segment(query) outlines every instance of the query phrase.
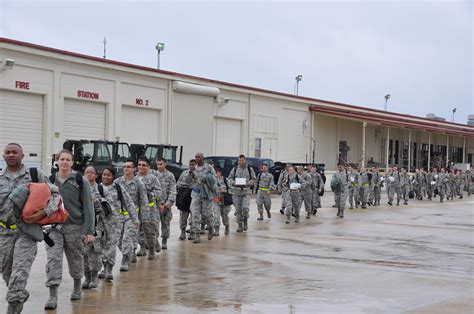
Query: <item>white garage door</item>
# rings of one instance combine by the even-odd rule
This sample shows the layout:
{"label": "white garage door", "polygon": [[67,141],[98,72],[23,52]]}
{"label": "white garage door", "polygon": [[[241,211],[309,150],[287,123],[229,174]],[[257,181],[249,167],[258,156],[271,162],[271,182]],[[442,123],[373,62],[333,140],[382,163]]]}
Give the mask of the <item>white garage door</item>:
{"label": "white garage door", "polygon": [[216,118],[216,155],[221,156],[237,156],[242,153],[241,148],[241,120],[234,120],[230,119]]}
{"label": "white garage door", "polygon": [[69,99],[65,99],[64,108],[64,140],[68,139],[77,140],[83,139],[88,140],[97,140],[106,138],[106,106],[105,104],[74,100]]}
{"label": "white garage door", "polygon": [[127,106],[122,106],[122,120],[121,141],[139,144],[160,144],[160,111],[156,110]]}
{"label": "white garage door", "polygon": [[[4,91],[0,91],[0,146],[2,151],[6,144],[12,142],[19,143],[23,148],[25,156],[24,163],[31,167],[42,167],[43,139],[43,96]],[[0,168],[4,168],[5,164],[2,157],[0,163]]]}

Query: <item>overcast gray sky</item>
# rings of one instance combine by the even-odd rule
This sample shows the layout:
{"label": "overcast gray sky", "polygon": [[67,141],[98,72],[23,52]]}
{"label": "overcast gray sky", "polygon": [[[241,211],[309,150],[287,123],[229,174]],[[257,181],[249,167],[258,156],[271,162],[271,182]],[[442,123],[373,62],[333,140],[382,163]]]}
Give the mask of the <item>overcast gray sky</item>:
{"label": "overcast gray sky", "polygon": [[390,93],[389,111],[425,116],[430,111],[451,121],[451,109],[457,107],[455,122],[466,123],[467,115],[474,112],[474,46],[473,1],[258,1],[143,1],[0,1],[1,36],[67,50],[102,57],[102,38],[107,37],[107,58],[156,68],[156,41],[167,44],[161,56],[161,69],[288,93],[294,93],[296,75],[303,74],[299,95],[369,107],[383,109],[385,94]]}

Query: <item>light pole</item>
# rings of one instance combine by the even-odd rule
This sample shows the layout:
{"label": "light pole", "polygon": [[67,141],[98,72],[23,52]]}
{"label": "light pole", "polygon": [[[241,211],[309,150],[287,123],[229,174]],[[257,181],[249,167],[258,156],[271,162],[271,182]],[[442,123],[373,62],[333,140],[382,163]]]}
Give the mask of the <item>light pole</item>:
{"label": "light pole", "polygon": [[452,121],[454,124],[454,120],[455,114],[457,110],[457,108],[453,108],[452,111]]}
{"label": "light pole", "polygon": [[295,77],[296,83],[296,95],[298,95],[299,91],[299,82],[301,81],[303,76],[302,75],[298,75]]}
{"label": "light pole", "polygon": [[384,110],[387,111],[387,103],[390,98],[391,95],[389,94],[387,94],[384,96],[385,100],[385,106]]}
{"label": "light pole", "polygon": [[165,46],[165,44],[163,43],[157,43],[156,47],[155,47],[157,51],[157,69],[160,69],[160,52],[164,50]]}

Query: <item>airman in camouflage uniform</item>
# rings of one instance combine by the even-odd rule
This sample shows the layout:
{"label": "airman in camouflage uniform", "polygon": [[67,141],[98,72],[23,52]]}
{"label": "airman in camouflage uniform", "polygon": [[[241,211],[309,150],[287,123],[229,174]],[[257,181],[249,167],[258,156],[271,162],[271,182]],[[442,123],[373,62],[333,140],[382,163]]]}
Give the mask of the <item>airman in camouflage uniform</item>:
{"label": "airman in camouflage uniform", "polygon": [[302,204],[304,203],[306,214],[306,219],[310,219],[310,215],[313,213],[312,202],[313,191],[315,188],[313,185],[313,178],[309,172],[305,171],[303,167],[299,166],[301,167],[296,168],[299,175],[306,183],[305,185],[301,187],[300,192],[301,199],[299,207],[301,208]]}
{"label": "airman in camouflage uniform", "polygon": [[349,177],[349,172],[344,169],[344,165],[340,162],[337,166],[337,170],[333,177],[331,181],[331,188],[335,194],[335,198],[336,206],[338,210],[337,215],[338,217],[342,218],[344,217],[345,205],[347,200],[348,190],[349,187],[352,183]]}
{"label": "airman in camouflage uniform", "polygon": [[[117,222],[117,215],[113,209],[113,200],[107,191],[103,188],[103,195],[100,194],[99,186],[96,182],[97,176],[97,170],[92,166],[88,166],[85,170],[85,176],[88,180],[91,187],[92,196],[96,217],[94,240],[90,243],[86,245],[86,250],[84,258],[84,262],[85,280],[82,285],[82,289],[90,289],[98,287],[99,281],[98,273],[102,267],[102,260],[105,252],[113,245],[115,226]],[[110,211],[108,214],[102,206],[103,202],[109,203]]]}
{"label": "airman in camouflage uniform", "polygon": [[408,205],[409,193],[412,189],[412,180],[408,173],[407,173],[405,168],[401,168],[400,175],[400,186],[402,198],[404,201],[404,205]]}
{"label": "airman in camouflage uniform", "polygon": [[317,212],[317,208],[321,208],[321,201],[320,192],[321,194],[324,188],[324,182],[321,175],[318,173],[315,165],[312,165],[310,169],[310,173],[312,178],[312,213],[314,216]]}
{"label": "airman in camouflage uniform", "polygon": [[159,209],[161,225],[162,233],[162,248],[167,250],[167,240],[170,236],[170,223],[172,219],[172,206],[176,200],[176,180],[174,176],[171,172],[166,169],[166,160],[162,159],[157,159],[157,166],[158,170],[153,172],[154,175],[158,177],[161,185],[161,193]]}
{"label": "airman in camouflage uniform", "polygon": [[359,199],[361,203],[361,208],[366,209],[367,207],[368,198],[369,194],[370,186],[371,176],[372,175],[367,172],[365,167],[362,167],[359,175],[360,179],[359,194]]}
{"label": "airman in camouflage uniform", "polygon": [[[6,163],[7,167],[0,172],[0,271],[8,288],[6,299],[8,303],[8,311],[14,313],[21,312],[24,303],[28,299],[29,293],[25,290],[32,265],[37,255],[37,241],[23,231],[17,224],[13,215],[13,206],[12,201],[9,197],[12,191],[19,186],[32,182],[31,171],[28,167],[22,164],[22,160],[24,156],[22,148],[19,144],[7,144],[4,149],[3,157]],[[32,218],[31,223],[37,222],[45,216],[49,216],[53,213],[55,208],[49,205],[46,209],[40,211]],[[37,170],[38,183],[50,183],[42,171]],[[57,204],[59,194],[57,189],[52,188],[52,197],[50,203]]]}
{"label": "airman in camouflage uniform", "polygon": [[[129,195],[137,208],[136,209],[140,223],[140,228],[144,231],[147,244],[151,254],[153,257],[156,243],[156,234],[155,227],[153,226],[146,188],[142,181],[138,177],[134,177],[134,173],[135,165],[133,161],[126,161],[124,168],[124,176],[116,179],[116,183],[121,185]],[[134,231],[133,238],[133,251],[130,260],[124,260],[129,264],[132,262],[136,262],[136,256],[135,252],[138,241],[138,232]],[[124,254],[124,259],[128,258]]]}
{"label": "airman in camouflage uniform", "polygon": [[[189,169],[182,172],[177,182],[177,188],[180,189],[189,188],[193,189],[193,188],[197,187],[198,183],[194,172],[196,168],[196,160],[192,159],[189,162]],[[179,208],[180,212],[180,218],[179,222],[181,233],[179,240],[186,240],[186,227],[189,221],[190,229],[192,229],[192,217],[190,209],[186,210]],[[191,231],[188,240],[195,240],[195,236]]]}
{"label": "airman in camouflage uniform", "polygon": [[468,195],[468,197],[470,197],[474,188],[474,176],[469,169],[465,173],[465,189]]}
{"label": "airman in camouflage uniform", "polygon": [[398,207],[400,202],[401,196],[401,190],[400,185],[401,177],[397,167],[394,167],[388,171],[385,176],[385,181],[387,184],[387,192],[389,200],[388,203],[391,207],[393,204],[393,200],[396,192],[397,196],[397,205]]}
{"label": "airman in camouflage uniform", "polygon": [[[138,173],[135,177],[142,181],[145,187],[149,204],[150,211],[151,225],[155,236],[154,247],[157,253],[161,251],[161,246],[159,242],[160,216],[158,207],[160,203],[161,191],[161,186],[160,181],[157,176],[153,175],[150,170],[150,165],[149,160],[145,157],[140,157],[138,160]],[[140,245],[140,250],[137,254],[137,256],[142,256],[146,255],[146,243],[144,230],[143,229],[139,231],[138,242]],[[149,259],[154,259],[155,253],[151,254],[151,249],[149,246]]]}
{"label": "airman in camouflage uniform", "polygon": [[[231,185],[233,189],[233,201],[234,205],[237,215],[237,221],[239,226],[236,232],[248,231],[248,226],[249,210],[251,194],[251,188],[255,183],[256,178],[255,173],[252,167],[248,166],[246,162],[246,158],[244,155],[240,155],[238,165],[232,169],[230,173],[228,178]],[[247,183],[244,185],[236,185],[236,178],[244,178]]]}
{"label": "airman in camouflage uniform", "polygon": [[436,185],[438,190],[438,194],[440,197],[440,202],[443,202],[447,191],[447,187],[449,180],[449,179],[445,171],[445,168],[441,168],[441,172],[434,175],[434,179],[436,180]]}
{"label": "airman in camouflage uniform", "polygon": [[357,170],[352,168],[353,167],[349,166],[348,169],[350,184],[348,192],[349,203],[350,205],[349,209],[353,209],[355,203],[355,208],[358,208],[359,202],[359,194],[360,180],[360,176]]}
{"label": "airman in camouflage uniform", "polygon": [[381,174],[379,168],[374,167],[372,176],[373,192],[374,198],[372,204],[374,206],[380,205],[381,196],[381,192],[383,185],[384,178]]}
{"label": "airman in camouflage uniform", "polygon": [[215,206],[214,227],[215,228],[214,233],[215,236],[219,236],[221,220],[222,218],[222,223],[225,227],[225,235],[229,235],[229,218],[228,216],[231,210],[231,205],[225,205],[224,200],[224,193],[232,194],[231,188],[229,186],[228,179],[222,176],[222,171],[219,167],[215,167],[217,178],[217,197],[218,201],[213,205]]}
{"label": "airman in camouflage uniform", "polygon": [[[288,166],[288,173],[283,177],[282,182],[282,187],[285,198],[286,208],[285,213],[287,218],[286,220],[286,224],[290,223],[291,216],[294,215],[295,217],[295,223],[299,222],[301,202],[301,190],[305,188],[307,184],[311,184],[311,182],[307,183],[295,170],[293,166]],[[299,187],[297,186],[299,183]]]}
{"label": "airman in camouflage uniform", "polygon": [[278,191],[281,195],[281,207],[280,212],[283,216],[285,213],[286,204],[285,197],[282,192],[283,192],[283,188],[282,183],[283,178],[287,175],[287,170],[290,165],[291,167],[291,163],[287,163],[285,167],[280,173],[277,184],[277,189]]}
{"label": "airman in camouflage uniform", "polygon": [[201,223],[209,225],[208,240],[212,240],[214,231],[212,227],[214,223],[213,215],[212,200],[217,196],[216,191],[217,193],[216,175],[213,167],[204,163],[204,157],[202,153],[197,153],[195,157],[197,165],[195,170],[193,173],[195,177],[197,184],[193,189],[191,195],[192,199],[191,206],[192,220],[193,226],[192,231],[195,238],[193,243],[200,243],[201,241],[200,237]]}
{"label": "airman in camouflage uniform", "polygon": [[102,181],[101,185],[107,190],[112,199],[112,207],[115,211],[117,215],[117,223],[115,227],[113,245],[110,246],[104,253],[103,259],[105,271],[103,275],[107,280],[113,280],[112,270],[115,263],[117,247],[121,250],[123,256],[121,264],[120,271],[128,271],[133,251],[133,236],[137,232],[139,224],[138,213],[137,215],[136,207],[127,191],[120,183],[112,181],[115,179],[115,171],[112,167],[104,169],[102,176]]}
{"label": "airman in camouflage uniform", "polygon": [[272,174],[268,172],[268,165],[263,163],[261,171],[257,177],[256,182],[254,189],[256,196],[256,201],[259,217],[257,220],[262,221],[263,219],[263,211],[265,206],[266,213],[269,220],[271,217],[271,192],[274,188],[274,178]]}

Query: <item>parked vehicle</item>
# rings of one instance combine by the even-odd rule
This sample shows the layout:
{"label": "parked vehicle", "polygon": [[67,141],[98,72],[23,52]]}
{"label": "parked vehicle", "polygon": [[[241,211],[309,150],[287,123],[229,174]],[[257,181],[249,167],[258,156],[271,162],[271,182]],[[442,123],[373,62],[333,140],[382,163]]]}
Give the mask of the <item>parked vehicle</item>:
{"label": "parked vehicle", "polygon": [[[139,156],[145,155],[150,161],[150,167],[156,170],[156,158],[164,158],[167,162],[167,169],[172,172],[177,180],[180,175],[187,167],[182,165],[182,146],[179,147],[179,161],[177,157],[178,146],[155,144],[130,144],[123,142],[117,142],[101,140],[66,140],[62,147],[73,152],[74,159],[73,170],[83,173],[87,165],[91,164],[95,166],[100,176],[105,167],[115,167],[118,176],[123,175],[123,168],[126,161],[130,159],[137,162]],[[52,174],[58,170],[53,163]],[[52,159],[55,160],[54,154]]]}
{"label": "parked vehicle", "polygon": [[[212,164],[222,169],[222,176],[228,177],[231,171],[238,163],[238,156],[209,156],[204,159],[206,163]],[[261,166],[266,163],[270,168],[274,166],[274,160],[266,158],[262,158],[246,157],[247,164],[254,169],[256,176],[260,173]]]}

